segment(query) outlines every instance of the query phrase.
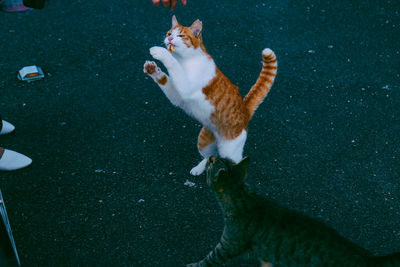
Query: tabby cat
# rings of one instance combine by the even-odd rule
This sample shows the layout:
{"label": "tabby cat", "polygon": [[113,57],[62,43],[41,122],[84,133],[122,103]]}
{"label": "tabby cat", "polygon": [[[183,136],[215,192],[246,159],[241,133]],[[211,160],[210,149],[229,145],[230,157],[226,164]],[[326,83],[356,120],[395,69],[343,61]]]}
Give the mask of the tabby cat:
{"label": "tabby cat", "polygon": [[277,62],[274,52],[267,48],[262,51],[263,64],[261,72],[256,82],[243,100],[237,87],[218,69],[213,60],[204,47],[202,39],[202,22],[197,20],[189,27],[182,26],[173,15],[172,22],[172,27],[165,36],[164,42],[168,49],[160,47],[151,47],[150,53],[154,59],[161,61],[168,71],[169,76],[160,70],[154,61],[146,61],[144,65],[144,72],[150,76],[159,86],[171,102],[199,121],[203,126],[198,137],[198,149],[204,159],[190,171],[192,175],[199,175],[204,171],[208,157],[219,155],[225,158],[229,158],[237,163],[241,161],[245,142],[247,137],[248,125],[251,117],[258,106],[263,100],[272,86],[277,70]]}
{"label": "tabby cat", "polygon": [[318,220],[280,206],[271,200],[251,192],[245,182],[247,167],[249,162],[248,158],[243,159],[238,165],[227,159],[211,157],[206,165],[207,171],[207,183],[215,194],[223,212],[225,226],[219,243],[204,259],[197,263],[190,264],[187,266],[215,266],[223,263],[232,258],[241,254],[248,253],[260,259],[263,266],[271,266],[275,264],[286,266],[319,266],[323,267],[330,266],[341,267],[374,266],[378,267],[389,266],[400,266],[400,253],[382,257],[372,257],[369,252],[340,236],[337,232]]}

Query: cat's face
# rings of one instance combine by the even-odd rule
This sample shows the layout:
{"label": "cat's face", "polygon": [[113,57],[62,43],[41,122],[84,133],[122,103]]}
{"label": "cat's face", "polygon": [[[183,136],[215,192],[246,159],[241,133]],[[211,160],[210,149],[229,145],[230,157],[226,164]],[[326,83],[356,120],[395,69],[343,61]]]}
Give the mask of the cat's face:
{"label": "cat's face", "polygon": [[168,50],[173,54],[178,55],[183,57],[188,56],[195,53],[199,51],[198,48],[203,49],[202,40],[201,35],[202,25],[201,21],[197,20],[189,27],[185,27],[179,24],[175,16],[173,16],[172,21],[172,25],[171,29],[167,32],[165,37],[164,42]]}
{"label": "cat's face", "polygon": [[207,184],[215,191],[220,193],[228,191],[243,183],[246,177],[247,167],[249,162],[249,158],[245,158],[239,164],[234,164],[231,160],[222,158],[211,157],[208,161],[206,166],[207,172]]}

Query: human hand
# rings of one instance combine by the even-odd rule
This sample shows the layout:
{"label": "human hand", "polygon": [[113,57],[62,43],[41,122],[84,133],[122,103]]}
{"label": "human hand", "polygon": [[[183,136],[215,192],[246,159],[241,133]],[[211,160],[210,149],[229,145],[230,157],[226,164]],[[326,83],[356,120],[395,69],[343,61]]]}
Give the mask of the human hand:
{"label": "human hand", "polygon": [[[162,4],[164,7],[168,7],[170,4],[170,10],[172,10],[176,7],[178,0],[152,0],[153,3],[157,6],[159,6],[160,2],[162,2]],[[185,5],[187,4],[187,0],[181,0],[181,2],[184,6]]]}

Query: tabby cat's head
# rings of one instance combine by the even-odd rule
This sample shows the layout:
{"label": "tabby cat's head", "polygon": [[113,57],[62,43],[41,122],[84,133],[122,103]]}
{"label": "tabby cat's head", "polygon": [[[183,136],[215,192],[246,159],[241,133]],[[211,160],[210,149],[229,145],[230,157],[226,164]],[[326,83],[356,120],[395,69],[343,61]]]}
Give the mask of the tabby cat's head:
{"label": "tabby cat's head", "polygon": [[189,27],[182,26],[177,20],[174,15],[172,18],[172,25],[171,29],[167,32],[165,37],[164,42],[169,51],[174,54],[181,56],[187,56],[194,53],[201,51],[205,52],[204,46],[202,42],[202,34],[201,36],[202,28],[202,22],[199,20],[197,20]]}
{"label": "tabby cat's head", "polygon": [[212,157],[208,160],[207,167],[207,183],[214,191],[219,193],[228,191],[233,190],[239,186],[242,186],[246,177],[248,164],[249,164],[249,158],[247,157],[243,159],[240,163],[236,164],[229,160],[230,159]]}

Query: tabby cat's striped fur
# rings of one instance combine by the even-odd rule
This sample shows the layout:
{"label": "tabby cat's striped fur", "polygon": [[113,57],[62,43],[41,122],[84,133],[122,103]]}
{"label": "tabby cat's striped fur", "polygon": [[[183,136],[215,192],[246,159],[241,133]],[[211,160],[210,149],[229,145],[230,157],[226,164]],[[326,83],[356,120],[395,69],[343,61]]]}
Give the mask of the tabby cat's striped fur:
{"label": "tabby cat's striped fur", "polygon": [[195,167],[191,170],[191,174],[198,175],[203,172],[208,158],[217,155],[230,159],[237,163],[241,161],[245,142],[247,137],[248,125],[251,117],[258,106],[263,100],[272,86],[277,70],[277,62],[274,52],[268,48],[262,51],[263,65],[258,80],[243,100],[237,88],[217,67],[211,56],[207,53],[202,40],[202,24],[198,19],[189,27],[182,26],[173,16],[172,21],[172,27],[165,36],[164,42],[168,49],[160,47],[153,47],[149,50],[153,58],[161,61],[168,70],[168,75],[161,71],[153,61],[147,61],[144,65],[144,72],[153,78],[171,102],[185,111],[200,122],[203,126],[198,137],[198,149],[204,159]]}
{"label": "tabby cat's striped fur", "polygon": [[215,194],[222,209],[224,217],[225,225],[220,242],[204,259],[197,263],[188,265],[192,267],[211,266],[216,266],[225,262],[234,257],[248,252],[262,261],[262,266],[270,266],[274,264],[293,267],[298,266],[325,267],[330,266],[339,267],[371,267],[400,266],[400,253],[382,257],[372,257],[369,252],[346,239],[340,236],[337,232],[320,221],[281,206],[271,200],[252,193],[244,182],[249,158],[245,158],[240,164],[235,164],[230,160],[211,157],[207,167],[207,183]]}

